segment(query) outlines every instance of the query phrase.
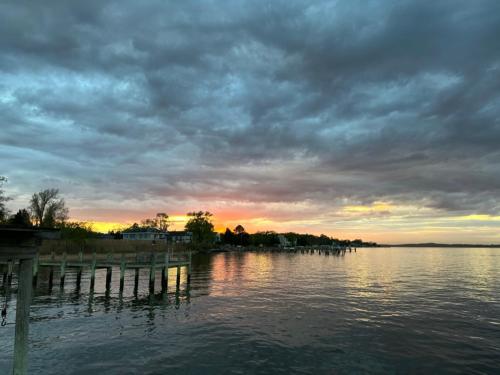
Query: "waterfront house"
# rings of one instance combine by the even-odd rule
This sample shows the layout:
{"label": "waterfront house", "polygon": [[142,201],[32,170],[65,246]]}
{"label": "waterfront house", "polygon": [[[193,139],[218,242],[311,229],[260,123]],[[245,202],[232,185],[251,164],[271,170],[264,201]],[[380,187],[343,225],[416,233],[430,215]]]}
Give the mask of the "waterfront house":
{"label": "waterfront house", "polygon": [[123,240],[131,240],[162,241],[166,241],[169,233],[153,227],[143,227],[133,226],[122,232]]}
{"label": "waterfront house", "polygon": [[282,248],[286,248],[295,246],[296,244],[296,240],[292,241],[288,239],[285,235],[281,234],[279,234],[278,237],[280,243],[280,247]]}
{"label": "waterfront house", "polygon": [[192,232],[184,231],[169,231],[168,234],[168,241],[172,243],[181,243],[188,244],[192,242],[192,236],[193,238]]}

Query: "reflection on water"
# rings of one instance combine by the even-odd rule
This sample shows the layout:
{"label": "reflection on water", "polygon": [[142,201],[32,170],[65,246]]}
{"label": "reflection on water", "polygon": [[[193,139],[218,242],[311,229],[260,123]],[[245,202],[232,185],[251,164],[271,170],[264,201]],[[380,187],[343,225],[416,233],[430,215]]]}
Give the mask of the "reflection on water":
{"label": "reflection on water", "polygon": [[[105,289],[105,270],[97,273],[94,293],[89,292],[90,277],[84,273],[78,288],[75,273],[68,272],[64,290],[55,285],[49,292],[46,275],[40,275],[31,312],[30,341],[30,374],[73,374],[100,373],[113,374],[174,372],[200,374],[245,373],[344,373],[361,372],[380,373],[433,372],[498,373],[500,369],[500,249],[427,249],[381,248],[361,250],[343,257],[303,254],[236,253],[196,256],[193,260],[193,271],[190,288],[186,284],[186,275],[182,274],[180,290],[176,294],[174,269],[169,276],[169,293],[148,295],[148,272],[141,273],[139,288],[134,292],[134,270],[126,271],[124,292],[119,293],[119,278],[113,278],[110,292]],[[0,373],[8,373],[11,365],[14,326],[9,324],[0,329]],[[9,293],[9,323],[14,322],[16,279]]]}

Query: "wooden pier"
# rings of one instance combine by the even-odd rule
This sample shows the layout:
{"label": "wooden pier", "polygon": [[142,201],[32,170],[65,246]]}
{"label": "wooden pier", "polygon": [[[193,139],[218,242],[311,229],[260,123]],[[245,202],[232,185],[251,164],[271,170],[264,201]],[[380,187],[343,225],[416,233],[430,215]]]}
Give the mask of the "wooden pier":
{"label": "wooden pier", "polygon": [[[53,252],[49,255],[42,256],[38,253],[35,254],[33,262],[33,286],[37,285],[41,268],[49,269],[48,284],[50,290],[54,284],[54,275],[57,271],[59,278],[59,287],[64,288],[66,273],[68,269],[77,269],[76,282],[79,287],[81,281],[82,273],[86,271],[90,273],[90,289],[93,290],[95,285],[96,270],[106,269],[106,289],[110,289],[113,274],[113,270],[119,270],[120,286],[120,292],[124,290],[126,269],[131,269],[135,270],[134,289],[138,289],[140,269],[145,269],[149,271],[149,292],[154,294],[157,269],[161,271],[161,287],[162,291],[168,290],[168,269],[176,269],[176,290],[179,290],[181,270],[183,266],[186,270],[188,283],[190,282],[191,270],[191,253],[174,255],[167,252],[156,252],[131,254],[127,253],[118,254],[110,253],[105,254],[94,252],[90,255],[82,250],[77,255],[73,254],[70,256],[65,252],[57,254]],[[11,281],[15,261],[9,260],[2,260],[0,264],[4,266],[4,272],[3,276],[4,284]]]}
{"label": "wooden pier", "polygon": [[149,272],[149,288],[150,296],[154,294],[156,274],[161,269],[161,289],[165,296],[168,289],[168,271],[172,268],[176,269],[176,297],[179,293],[182,266],[186,269],[188,289],[191,275],[191,252],[176,252],[165,243],[153,243],[145,241],[105,241],[93,243],[90,241],[78,244],[66,241],[59,241],[59,231],[39,228],[34,229],[0,225],[0,269],[3,268],[3,286],[6,296],[2,305],[1,326],[7,324],[8,296],[14,272],[17,276],[17,297],[15,327],[14,358],[13,375],[23,375],[27,373],[29,314],[33,287],[40,281],[41,269],[48,269],[48,285],[50,290],[53,286],[55,273],[59,278],[60,288],[64,288],[66,274],[69,269],[76,269],[76,278],[77,288],[80,289],[83,272],[90,272],[90,295],[92,295],[95,286],[96,270],[106,269],[106,293],[110,293],[113,270],[119,270],[120,284],[120,296],[124,289],[126,269],[135,269],[134,294],[137,293],[140,270],[146,268]]}

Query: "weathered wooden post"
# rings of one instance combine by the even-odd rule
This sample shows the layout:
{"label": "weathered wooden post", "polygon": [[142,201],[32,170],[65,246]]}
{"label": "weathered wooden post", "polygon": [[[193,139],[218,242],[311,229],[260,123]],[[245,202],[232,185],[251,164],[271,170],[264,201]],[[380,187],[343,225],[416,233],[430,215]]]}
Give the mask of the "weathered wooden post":
{"label": "weathered wooden post", "polygon": [[79,252],[78,260],[79,262],[79,266],[77,269],[77,274],[76,283],[78,288],[79,288],[81,283],[81,279],[83,268],[83,249],[81,248]]}
{"label": "weathered wooden post", "polygon": [[162,268],[162,291],[167,291],[168,289],[168,277],[169,259],[169,255],[167,250],[164,255],[164,265]]}
{"label": "weathered wooden post", "polygon": [[32,296],[32,275],[33,259],[20,259],[19,272],[18,290],[16,310],[16,319],[14,351],[14,374],[27,374],[27,369],[28,342],[29,324],[29,315]]}
{"label": "weathered wooden post", "polygon": [[65,250],[63,253],[60,269],[60,287],[62,288],[64,287],[65,277],[66,264],[67,260],[67,254]]}
{"label": "weathered wooden post", "polygon": [[12,281],[13,265],[14,265],[12,260],[9,260],[7,266],[7,283],[10,285]]}
{"label": "weathered wooden post", "polygon": [[134,282],[134,294],[136,294],[138,290],[139,280],[139,278],[140,268],[136,267],[135,269]]}
{"label": "weathered wooden post", "polygon": [[180,266],[177,266],[176,283],[176,290],[179,291],[180,285],[181,268]]}
{"label": "weathered wooden post", "polygon": [[191,280],[192,262],[192,254],[191,250],[189,250],[189,254],[188,258],[189,262],[187,269],[187,283],[189,284]]}
{"label": "weathered wooden post", "polygon": [[97,259],[96,251],[94,250],[92,257],[91,268],[90,288],[90,290],[93,290],[95,285],[95,275]]}
{"label": "weathered wooden post", "polygon": [[151,252],[150,261],[149,280],[149,290],[152,295],[154,293],[155,281],[155,266],[156,256],[154,252]]}
{"label": "weathered wooden post", "polygon": [[124,288],[124,280],[126,265],[125,259],[125,255],[123,252],[121,256],[120,267],[120,292],[122,292]]}
{"label": "weathered wooden post", "polygon": [[112,267],[109,266],[109,264],[106,268],[106,290],[109,290],[111,285],[112,273]]}
{"label": "weathered wooden post", "polygon": [[[49,275],[49,290],[51,290],[53,286],[53,280],[54,270],[54,266],[52,265],[50,266]],[[55,260],[55,255],[53,250],[51,250],[50,262],[53,263]]]}
{"label": "weathered wooden post", "polygon": [[33,286],[37,287],[36,286],[37,284],[39,265],[39,252],[37,251],[34,258],[33,263],[33,281],[32,279]]}

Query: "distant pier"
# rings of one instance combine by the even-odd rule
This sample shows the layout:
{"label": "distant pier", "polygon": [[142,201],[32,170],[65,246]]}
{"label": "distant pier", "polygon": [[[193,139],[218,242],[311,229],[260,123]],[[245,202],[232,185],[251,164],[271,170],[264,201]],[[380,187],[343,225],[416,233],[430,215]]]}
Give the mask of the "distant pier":
{"label": "distant pier", "polygon": [[301,246],[279,247],[257,247],[251,250],[270,252],[285,253],[317,254],[320,255],[333,255],[342,256],[349,252],[357,252],[357,248],[353,247],[345,246],[320,245],[316,246]]}

